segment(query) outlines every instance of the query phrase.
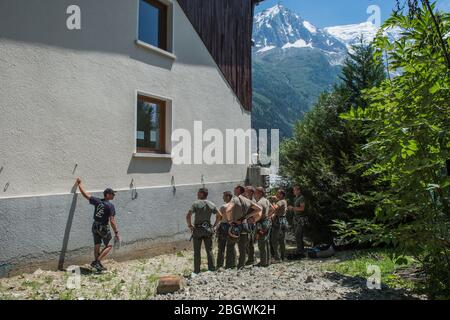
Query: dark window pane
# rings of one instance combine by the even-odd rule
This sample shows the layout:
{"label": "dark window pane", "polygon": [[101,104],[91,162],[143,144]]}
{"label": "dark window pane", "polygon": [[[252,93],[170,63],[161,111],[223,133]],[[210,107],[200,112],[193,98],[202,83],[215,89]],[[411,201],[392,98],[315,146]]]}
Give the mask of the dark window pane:
{"label": "dark window pane", "polygon": [[164,121],[163,114],[164,102],[154,100],[142,96],[138,96],[137,115],[137,130],[136,134],[137,142],[137,148],[146,151],[162,151],[161,138],[161,133],[164,129],[161,127]]}
{"label": "dark window pane", "polygon": [[161,47],[160,38],[159,36],[161,31],[159,30],[160,28],[161,9],[156,7],[145,0],[140,0],[139,13],[139,33],[138,38],[142,41],[157,47]]}

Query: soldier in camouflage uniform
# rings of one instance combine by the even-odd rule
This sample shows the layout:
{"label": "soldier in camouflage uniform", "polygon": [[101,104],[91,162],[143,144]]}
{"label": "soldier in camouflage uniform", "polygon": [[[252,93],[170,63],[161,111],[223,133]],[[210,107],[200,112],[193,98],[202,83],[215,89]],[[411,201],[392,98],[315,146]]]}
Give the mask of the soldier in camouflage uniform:
{"label": "soldier in camouflage uniform", "polygon": [[285,260],[286,245],[285,240],[285,234],[287,230],[288,226],[286,217],[287,209],[287,203],[285,199],[286,194],[284,190],[279,190],[276,196],[271,198],[276,203],[273,206],[274,210],[272,218],[271,244],[273,251],[273,256],[274,262],[280,262]]}
{"label": "soldier in camouflage uniform", "polygon": [[[248,241],[247,252],[248,258],[246,264],[247,265],[251,265],[255,264],[255,253],[254,248],[255,244],[256,228],[256,223],[251,225],[252,227],[249,232],[248,235]],[[254,202],[256,202],[255,197],[254,199],[255,188],[251,186],[247,186],[246,188],[245,186],[245,191],[244,196],[248,199]]]}
{"label": "soldier in camouflage uniform", "polygon": [[[204,243],[208,262],[208,270],[213,271],[215,270],[213,252],[212,253],[213,245],[212,241],[215,228],[221,219],[221,214],[213,203],[207,200],[208,194],[208,190],[205,188],[201,188],[197,193],[198,200],[194,202],[186,217],[187,224],[192,233],[194,252],[194,273],[200,273],[201,259],[201,244]],[[211,218],[212,214],[216,216],[215,224],[211,227]],[[192,215],[194,215],[194,225],[192,225]]]}
{"label": "soldier in camouflage uniform", "polygon": [[243,196],[245,189],[241,186],[237,186],[234,191],[234,196],[227,206],[226,213],[227,221],[232,227],[241,230],[237,238],[231,237],[230,231],[227,242],[226,255],[226,268],[232,268],[236,267],[236,255],[235,246],[238,245],[239,253],[239,259],[237,267],[240,269],[245,266],[248,241],[248,230],[244,229],[248,219],[253,219],[258,220],[262,214],[262,210],[260,206]]}
{"label": "soldier in camouflage uniform", "polygon": [[225,213],[226,213],[226,209],[228,204],[231,200],[233,196],[230,191],[225,191],[223,195],[224,204],[220,207],[220,212],[222,216],[221,218],[221,222],[218,226],[217,235],[218,247],[217,264],[217,268],[221,268],[224,267],[224,261],[226,246],[228,235],[228,227],[229,227]]}
{"label": "soldier in camouflage uniform", "polygon": [[297,247],[297,254],[300,258],[305,256],[304,241],[304,229],[307,223],[307,218],[305,214],[305,199],[301,192],[301,188],[298,186],[294,186],[293,190],[295,197],[294,206],[289,206],[289,210],[294,213],[294,221],[295,235]]}
{"label": "soldier in camouflage uniform", "polygon": [[270,246],[269,242],[271,226],[271,222],[268,216],[272,213],[273,209],[269,201],[265,196],[265,192],[264,188],[258,187],[255,192],[255,199],[258,205],[262,206],[262,215],[261,220],[257,222],[256,237],[260,254],[260,261],[258,266],[265,267],[269,266],[270,256]]}

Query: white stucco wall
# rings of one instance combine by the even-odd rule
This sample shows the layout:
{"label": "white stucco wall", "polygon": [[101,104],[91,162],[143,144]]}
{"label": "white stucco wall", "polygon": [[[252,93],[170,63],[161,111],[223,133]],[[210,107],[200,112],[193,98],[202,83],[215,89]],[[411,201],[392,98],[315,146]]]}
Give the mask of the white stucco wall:
{"label": "white stucco wall", "polygon": [[[69,193],[77,176],[82,176],[89,190],[102,190],[108,185],[120,190],[129,190],[132,178],[137,188],[171,185],[172,177],[177,185],[199,184],[203,175],[205,183],[245,180],[246,165],[173,165],[170,159],[134,159],[135,137],[135,93],[139,90],[172,99],[173,129],[182,128],[192,130],[194,121],[202,120],[204,129],[217,128],[224,132],[228,128],[250,128],[250,114],[245,112],[224,79],[215,63],[178,4],[174,1],[173,51],[177,58],[173,60],[135,44],[137,33],[137,0],[80,0],[76,1],[56,0],[0,0],[0,198],[62,194]],[[73,3],[81,7],[82,30],[69,32],[66,27],[66,8]]]}
{"label": "white stucco wall", "polygon": [[[135,44],[137,34],[138,0],[0,0],[0,277],[26,266],[32,267],[44,262],[54,269],[63,261],[65,266],[73,262],[86,262],[91,259],[92,237],[90,229],[93,208],[82,197],[71,194],[75,178],[81,175],[88,190],[94,193],[110,186],[120,191],[114,201],[118,213],[117,218],[124,243],[121,252],[125,255],[162,243],[189,239],[184,216],[203,182],[210,190],[210,199],[220,204],[222,193],[245,179],[247,165],[174,165],[170,159],[134,158],[136,90],[171,99],[172,129],[183,128],[192,131],[195,121],[203,121],[203,129],[216,128],[225,133],[225,129],[250,129],[250,114],[243,109],[197,34],[176,2],[173,8],[173,53],[177,56],[174,60]],[[81,31],[70,31],[66,29],[67,6],[80,5],[82,26]],[[129,188],[132,180],[139,196]]]}

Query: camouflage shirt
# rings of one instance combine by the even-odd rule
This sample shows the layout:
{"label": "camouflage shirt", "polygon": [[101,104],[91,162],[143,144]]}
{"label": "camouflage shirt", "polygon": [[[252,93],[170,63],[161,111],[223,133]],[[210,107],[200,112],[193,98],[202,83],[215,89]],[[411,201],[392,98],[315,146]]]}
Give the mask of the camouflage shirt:
{"label": "camouflage shirt", "polygon": [[252,201],[248,199],[241,195],[239,197],[235,196],[234,195],[231,201],[234,204],[232,212],[232,221],[237,221],[241,219],[246,215],[247,215],[253,203]]}

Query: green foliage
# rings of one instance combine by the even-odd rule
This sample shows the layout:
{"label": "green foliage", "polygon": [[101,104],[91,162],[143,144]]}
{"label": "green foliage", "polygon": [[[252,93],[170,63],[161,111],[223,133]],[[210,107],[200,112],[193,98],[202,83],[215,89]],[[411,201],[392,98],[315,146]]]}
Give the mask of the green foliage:
{"label": "green foliage", "polygon": [[381,61],[373,58],[373,47],[361,43],[353,48],[355,52],[350,55],[345,64],[342,85],[336,86],[332,93],[326,93],[321,96],[313,109],[301,120],[295,125],[293,137],[283,142],[280,151],[281,175],[292,184],[300,184],[303,188],[307,201],[307,209],[310,219],[310,229],[308,233],[314,242],[329,241],[330,233],[329,225],[336,218],[347,219],[351,217],[363,217],[373,213],[372,205],[349,208],[344,196],[348,193],[356,191],[362,192],[374,189],[370,178],[361,175],[361,169],[347,169],[359,162],[356,152],[359,145],[366,141],[365,134],[355,126],[349,126],[345,120],[340,117],[342,113],[348,111],[356,101],[362,101],[357,95],[363,90],[380,83],[385,78]]}
{"label": "green foliage", "polygon": [[357,106],[366,107],[366,102],[362,95],[362,90],[378,85],[386,78],[383,64],[380,57],[374,57],[374,49],[371,45],[367,46],[364,45],[364,39],[360,37],[360,41],[359,45],[353,46],[353,52],[350,52],[345,62],[340,78],[344,84],[340,88],[340,94],[345,97],[348,104],[353,107]]}
{"label": "green foliage", "polygon": [[[375,204],[375,217],[371,219],[361,219],[348,222],[336,221],[335,226],[342,238],[356,242],[386,243],[394,245],[405,251],[414,253],[420,259],[428,277],[428,291],[432,297],[450,297],[450,225],[449,192],[450,181],[445,168],[446,160],[450,158],[449,122],[450,108],[450,70],[446,63],[446,54],[450,41],[448,37],[442,43],[439,30],[444,34],[450,34],[450,14],[435,12],[436,19],[425,6],[414,16],[396,14],[388,19],[374,42],[376,47],[375,58],[387,54],[391,70],[401,74],[363,93],[363,98],[368,102],[351,110],[343,118],[358,126],[364,125],[363,132],[369,139],[361,150],[361,161],[364,165],[364,176],[372,178],[377,187],[376,191],[348,194],[352,206]],[[400,39],[391,42],[382,32],[389,28],[400,28],[402,32]],[[440,23],[436,29],[435,21]]]}
{"label": "green foliage", "polygon": [[59,293],[59,300],[76,300],[76,296],[73,289],[69,290],[65,290]]}
{"label": "green foliage", "polygon": [[400,273],[404,270],[412,269],[418,263],[413,257],[400,255],[400,257],[396,251],[389,249],[373,249],[369,250],[356,251],[348,257],[337,263],[325,265],[324,269],[330,271],[337,272],[349,276],[360,277],[365,279],[372,274],[367,272],[367,267],[370,265],[375,265],[379,267],[381,272],[381,283],[391,288],[418,289],[418,284],[405,277],[400,276]]}

